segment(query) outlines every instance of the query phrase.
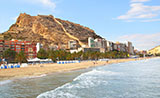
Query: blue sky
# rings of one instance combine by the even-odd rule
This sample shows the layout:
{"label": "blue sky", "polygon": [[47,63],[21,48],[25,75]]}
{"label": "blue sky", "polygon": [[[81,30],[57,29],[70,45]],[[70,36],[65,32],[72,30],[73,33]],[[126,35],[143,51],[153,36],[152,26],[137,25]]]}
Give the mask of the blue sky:
{"label": "blue sky", "polygon": [[71,21],[88,27],[94,30],[97,34],[102,36],[108,40],[116,42],[117,41],[123,42],[128,41],[132,41],[135,48],[140,50],[153,48],[155,46],[160,45],[160,37],[159,39],[160,33],[160,0],[1,0],[0,3],[0,8],[1,12],[0,19],[0,32],[3,32],[9,29],[12,23],[13,24],[20,13],[26,13],[32,15],[42,14],[45,15],[51,14],[56,17],[62,19]]}

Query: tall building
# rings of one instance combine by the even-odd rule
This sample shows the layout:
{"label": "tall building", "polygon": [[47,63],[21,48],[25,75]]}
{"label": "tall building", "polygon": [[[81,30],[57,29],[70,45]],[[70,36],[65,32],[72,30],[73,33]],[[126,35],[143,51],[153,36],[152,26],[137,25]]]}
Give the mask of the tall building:
{"label": "tall building", "polygon": [[124,52],[128,52],[127,49],[127,45],[123,43],[120,43],[120,51]]}
{"label": "tall building", "polygon": [[113,42],[109,41],[106,42],[107,46],[106,44],[107,48],[106,51],[112,51],[113,49]]}
{"label": "tall building", "polygon": [[106,45],[107,41],[106,39],[102,39],[102,44],[101,48],[105,48],[106,50],[107,47],[107,43]]}
{"label": "tall building", "polygon": [[128,53],[132,55],[134,54],[134,47],[133,47],[131,42],[128,42]]}
{"label": "tall building", "polygon": [[95,42],[95,47],[100,48],[106,48],[107,47],[106,42],[106,40],[104,39],[97,38],[93,41]]}
{"label": "tall building", "polygon": [[42,44],[41,43],[37,43],[36,46],[36,52],[38,53],[41,48],[42,48]]}
{"label": "tall building", "polygon": [[88,39],[88,46],[92,48],[96,47],[95,46],[95,43],[94,38],[90,37]]}
{"label": "tall building", "polygon": [[126,44],[118,42],[117,41],[114,45],[114,50],[125,52],[127,52],[127,48]]}
{"label": "tall building", "polygon": [[97,38],[93,41],[95,42],[95,47],[101,48],[102,44],[102,39]]}

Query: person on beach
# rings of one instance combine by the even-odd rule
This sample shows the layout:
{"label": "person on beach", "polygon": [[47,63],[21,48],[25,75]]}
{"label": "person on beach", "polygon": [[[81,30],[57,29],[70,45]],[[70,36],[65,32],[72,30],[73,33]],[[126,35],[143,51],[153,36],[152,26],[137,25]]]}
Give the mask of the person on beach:
{"label": "person on beach", "polygon": [[108,63],[108,60],[105,62]]}
{"label": "person on beach", "polygon": [[98,63],[96,59],[95,64],[99,64]]}
{"label": "person on beach", "polygon": [[95,61],[93,61],[94,66],[95,65]]}

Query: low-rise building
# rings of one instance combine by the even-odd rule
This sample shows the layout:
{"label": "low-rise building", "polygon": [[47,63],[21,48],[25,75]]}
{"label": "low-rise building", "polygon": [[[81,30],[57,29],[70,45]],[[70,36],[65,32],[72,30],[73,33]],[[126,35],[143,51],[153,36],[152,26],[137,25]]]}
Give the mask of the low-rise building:
{"label": "low-rise building", "polygon": [[100,52],[100,48],[93,48],[81,47],[82,48],[78,48],[78,52],[81,51],[85,52],[89,51],[94,52]]}
{"label": "low-rise building", "polygon": [[0,34],[0,40],[4,40],[4,35]]}
{"label": "low-rise building", "polygon": [[77,49],[78,47],[78,41],[74,40],[70,40],[68,43],[68,48],[71,49]]}

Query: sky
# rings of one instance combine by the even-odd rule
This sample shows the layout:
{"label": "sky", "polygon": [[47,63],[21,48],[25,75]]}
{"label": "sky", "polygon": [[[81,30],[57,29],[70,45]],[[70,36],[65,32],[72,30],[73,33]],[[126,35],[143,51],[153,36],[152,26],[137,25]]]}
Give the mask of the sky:
{"label": "sky", "polygon": [[35,16],[39,14],[46,15],[52,15],[58,18],[60,18],[64,20],[69,20],[69,21],[77,23],[90,28],[94,30],[97,34],[110,41],[116,42],[118,41],[123,43],[129,41],[131,41],[135,47],[135,49],[142,50],[148,50],[156,46],[160,45],[160,37],[159,39],[160,33],[160,0],[0,0],[0,13],[1,11],[0,20],[0,33],[4,33],[3,32],[8,30],[11,25],[15,23],[16,19],[19,15],[21,13],[26,13]]}

